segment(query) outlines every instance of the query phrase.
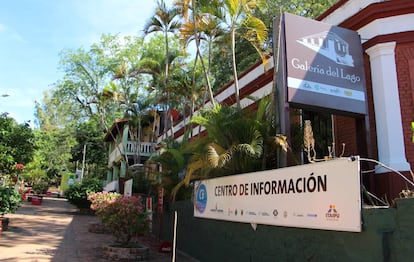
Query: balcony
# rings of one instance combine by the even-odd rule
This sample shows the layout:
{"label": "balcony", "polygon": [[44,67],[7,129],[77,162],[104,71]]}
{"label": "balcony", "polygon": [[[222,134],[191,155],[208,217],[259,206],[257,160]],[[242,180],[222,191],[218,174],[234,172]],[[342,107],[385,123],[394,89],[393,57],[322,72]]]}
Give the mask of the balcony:
{"label": "balcony", "polygon": [[[119,162],[124,155],[129,156],[138,155],[138,152],[140,156],[148,157],[153,153],[155,152],[155,147],[156,143],[146,142],[142,142],[138,143],[137,141],[128,141],[126,145],[122,146],[124,145],[122,143],[118,144],[116,148],[112,151],[109,157],[108,166],[109,167],[111,167],[113,162]],[[139,152],[138,150],[139,147]]]}

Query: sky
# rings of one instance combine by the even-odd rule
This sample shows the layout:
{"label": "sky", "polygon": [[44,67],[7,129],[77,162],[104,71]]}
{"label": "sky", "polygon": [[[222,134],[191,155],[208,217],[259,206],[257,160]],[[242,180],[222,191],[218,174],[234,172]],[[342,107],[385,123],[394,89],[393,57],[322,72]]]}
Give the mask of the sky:
{"label": "sky", "polygon": [[[34,128],[34,113],[35,101],[41,101],[45,90],[50,89],[54,83],[61,79],[63,75],[59,68],[60,52],[65,49],[74,49],[83,48],[88,50],[91,45],[98,42],[102,34],[141,35],[145,23],[154,12],[158,0],[11,0],[0,0],[1,5],[0,10],[0,113],[7,112],[9,117],[14,118],[19,124],[27,122]],[[166,4],[171,4],[172,0],[167,0]]]}

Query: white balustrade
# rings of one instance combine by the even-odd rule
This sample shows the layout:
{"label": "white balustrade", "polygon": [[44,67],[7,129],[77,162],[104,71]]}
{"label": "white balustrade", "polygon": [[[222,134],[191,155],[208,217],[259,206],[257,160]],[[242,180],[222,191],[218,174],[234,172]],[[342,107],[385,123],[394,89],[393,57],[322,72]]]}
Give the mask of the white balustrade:
{"label": "white balustrade", "polygon": [[139,153],[143,156],[148,156],[152,153],[155,152],[155,143],[147,142],[128,141],[125,147],[125,151],[123,150],[123,146],[122,143],[118,144],[117,148],[114,149],[111,153],[109,157],[108,165],[111,166],[111,163],[119,161],[119,159],[124,152],[125,152],[125,154],[130,155],[137,154],[138,152],[138,147],[140,148]]}

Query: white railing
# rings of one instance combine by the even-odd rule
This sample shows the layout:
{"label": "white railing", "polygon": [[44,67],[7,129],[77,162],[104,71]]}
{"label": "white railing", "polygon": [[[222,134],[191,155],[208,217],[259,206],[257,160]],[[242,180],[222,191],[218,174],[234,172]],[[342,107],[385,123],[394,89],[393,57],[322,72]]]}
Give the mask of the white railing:
{"label": "white railing", "polygon": [[144,156],[148,156],[155,151],[155,143],[147,142],[140,142],[140,143],[136,141],[128,141],[126,147],[126,154],[134,154],[138,153],[138,147],[140,148],[139,153]]}
{"label": "white railing", "polygon": [[155,152],[155,147],[156,143],[146,142],[128,141],[125,147],[125,151],[122,143],[119,143],[115,149],[110,153],[108,160],[108,165],[111,166],[113,162],[118,162],[122,156],[122,155],[126,154],[127,155],[133,155],[138,153],[138,147],[140,148],[139,153],[142,156],[148,156],[154,152]]}

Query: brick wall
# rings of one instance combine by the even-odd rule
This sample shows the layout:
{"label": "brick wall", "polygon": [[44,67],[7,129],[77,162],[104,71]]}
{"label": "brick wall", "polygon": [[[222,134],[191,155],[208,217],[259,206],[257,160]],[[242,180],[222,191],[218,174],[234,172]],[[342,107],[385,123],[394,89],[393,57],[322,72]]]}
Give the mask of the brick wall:
{"label": "brick wall", "polygon": [[[399,93],[403,131],[404,141],[407,160],[410,164],[414,164],[414,143],[411,141],[413,133],[411,130],[411,122],[414,122],[414,49],[414,43],[410,42],[397,43],[395,54]],[[379,197],[392,201],[393,199],[397,198],[402,189],[407,187],[406,183],[397,175],[393,173],[374,174],[369,190],[374,193]],[[372,94],[372,87],[370,65],[368,56],[365,56],[365,60],[367,81],[367,97],[369,114],[370,128],[371,158],[378,159],[376,139],[375,115]],[[403,174],[411,180],[411,175],[407,172]],[[341,125],[337,129],[342,130]]]}
{"label": "brick wall", "polygon": [[414,122],[414,103],[413,105],[414,89],[414,43],[402,43],[396,45],[396,59],[397,73],[399,88],[400,103],[405,147],[407,160],[411,165],[414,164],[414,143],[411,142],[413,132],[411,130],[411,122]]}
{"label": "brick wall", "polygon": [[342,146],[343,142],[345,145],[345,149],[344,156],[357,155],[359,154],[357,148],[355,119],[350,117],[342,116],[335,116],[334,124],[334,128],[336,149],[336,155],[339,156],[341,155]]}

